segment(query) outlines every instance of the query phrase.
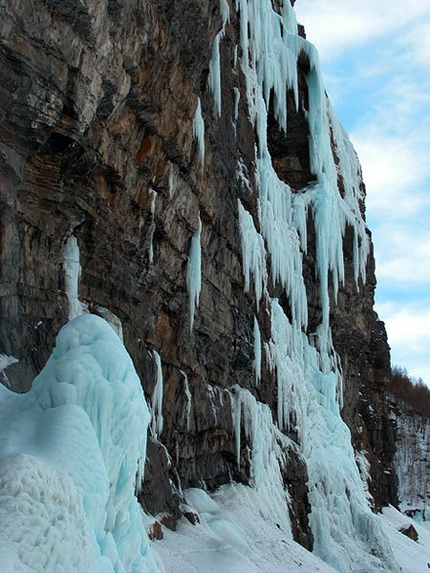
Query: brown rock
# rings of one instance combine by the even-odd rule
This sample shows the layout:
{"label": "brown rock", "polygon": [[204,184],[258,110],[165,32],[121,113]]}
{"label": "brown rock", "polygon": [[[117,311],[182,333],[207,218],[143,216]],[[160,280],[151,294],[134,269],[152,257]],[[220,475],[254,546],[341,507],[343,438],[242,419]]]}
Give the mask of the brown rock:
{"label": "brown rock", "polygon": [[409,524],[402,526],[399,530],[401,533],[413,540],[417,542],[419,537],[417,532],[415,528],[412,524]]}

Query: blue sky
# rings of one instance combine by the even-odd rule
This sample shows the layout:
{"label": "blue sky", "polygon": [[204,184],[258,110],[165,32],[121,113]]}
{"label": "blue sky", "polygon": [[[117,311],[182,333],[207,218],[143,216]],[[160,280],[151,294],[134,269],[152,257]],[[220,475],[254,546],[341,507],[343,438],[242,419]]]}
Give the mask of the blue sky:
{"label": "blue sky", "polygon": [[324,81],[335,112],[349,134],[359,156],[367,189],[367,220],[373,234],[377,268],[376,311],[386,324],[393,363],[405,367],[414,378],[422,378],[430,387],[430,0],[329,0],[297,0],[295,5],[298,21],[304,24],[308,40],[315,44],[319,51]]}

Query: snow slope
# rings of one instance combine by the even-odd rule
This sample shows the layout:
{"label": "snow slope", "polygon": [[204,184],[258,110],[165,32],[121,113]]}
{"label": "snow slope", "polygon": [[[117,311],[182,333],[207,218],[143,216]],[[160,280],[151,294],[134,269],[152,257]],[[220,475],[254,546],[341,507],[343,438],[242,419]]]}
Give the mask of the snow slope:
{"label": "snow slope", "polygon": [[[201,490],[194,489],[185,491],[190,511],[195,511],[201,521],[194,526],[183,518],[176,532],[164,530],[164,539],[155,543],[155,547],[162,558],[167,573],[312,573],[316,572],[330,573],[336,570],[296,543],[274,523],[264,518],[261,512],[261,500],[256,497],[253,489],[242,485],[229,485],[223,487],[211,497]],[[388,540],[398,566],[403,573],[422,573],[426,571],[430,562],[430,532],[392,507],[384,509],[376,518]],[[363,554],[361,561],[348,571],[360,573],[372,573],[382,570],[382,566],[371,567],[367,566],[367,555]],[[419,535],[417,543],[401,533],[399,529],[406,524],[413,524]],[[390,560],[384,565],[392,566]]]}
{"label": "snow slope", "polygon": [[229,485],[221,488],[215,495],[210,497],[203,490],[195,489],[187,490],[185,494],[190,506],[189,510],[198,513],[200,523],[193,525],[183,517],[176,532],[164,530],[165,539],[155,542],[155,547],[162,559],[167,573],[252,573],[311,572],[331,573],[335,570],[292,540],[290,535],[262,516],[259,510],[260,501],[252,488],[241,485]]}
{"label": "snow slope", "polygon": [[74,319],[60,331],[54,352],[28,394],[18,395],[0,387],[0,559],[2,573],[25,571],[123,572],[128,571],[150,572],[164,569],[152,551],[142,523],[142,511],[134,494],[137,469],[141,473],[145,459],[147,426],[150,418],[139,380],[131,360],[121,342],[110,326],[98,316],[87,314]]}
{"label": "snow slope", "polygon": [[[430,569],[430,531],[392,507],[388,507],[383,509],[380,519],[384,532],[388,538],[396,560],[400,567],[403,573],[422,573]],[[404,525],[413,525],[418,534],[418,539],[416,542],[398,531]]]}

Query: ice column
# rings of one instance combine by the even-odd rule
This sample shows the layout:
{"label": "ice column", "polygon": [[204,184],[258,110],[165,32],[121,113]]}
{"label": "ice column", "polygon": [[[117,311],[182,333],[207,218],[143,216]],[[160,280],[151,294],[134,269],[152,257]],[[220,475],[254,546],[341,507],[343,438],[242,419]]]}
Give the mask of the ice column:
{"label": "ice column", "polygon": [[163,397],[163,376],[160,355],[155,351],[152,352],[156,366],[156,382],[152,397],[152,410],[151,429],[154,437],[160,436],[163,428],[163,417],[162,413]]}
{"label": "ice column", "polygon": [[193,135],[197,142],[198,149],[199,153],[199,160],[201,165],[204,166],[205,152],[205,127],[203,118],[202,113],[200,97],[197,102],[196,114],[193,123]]}
{"label": "ice column", "polygon": [[150,189],[150,193],[152,196],[150,210],[151,208],[151,236],[149,250],[149,264],[153,264],[154,260],[153,239],[153,237],[155,229],[155,209],[156,205],[157,193],[154,189]]}
{"label": "ice column", "polygon": [[[250,119],[257,134],[257,143],[255,152],[257,220],[239,202],[238,208],[246,292],[254,281],[257,305],[264,296],[270,308],[272,334],[265,347],[269,367],[276,376],[278,405],[277,420],[280,427],[296,434],[308,467],[309,477],[309,496],[312,507],[310,522],[315,538],[315,550],[319,555],[344,572],[359,564],[373,571],[383,562],[371,554],[376,549],[390,570],[391,565],[389,552],[368,505],[354,457],[349,430],[342,420],[339,410],[342,382],[340,362],[332,344],[329,289],[332,284],[335,297],[344,277],[344,237],[347,227],[352,228],[354,239],[354,268],[357,289],[360,277],[364,281],[369,245],[369,240],[360,207],[363,200],[359,165],[348,138],[333,114],[322,84],[317,53],[313,46],[297,35],[297,22],[290,2],[284,2],[280,13],[274,12],[271,0],[236,0],[240,26],[241,66],[246,79],[246,97]],[[308,59],[309,69],[306,78],[309,95],[308,123],[311,169],[316,182],[297,193],[279,179],[273,167],[267,143],[267,120],[269,104],[281,129],[288,131],[286,111],[288,90],[292,90],[298,106],[298,56]],[[308,332],[307,299],[302,266],[303,255],[307,248],[307,219],[311,212],[315,229],[316,274],[319,285],[322,320],[313,332]],[[240,392],[234,416],[236,436],[247,419],[242,414],[247,407],[252,419],[259,420],[255,410]],[[282,302],[269,296],[271,285],[279,287],[283,295]],[[238,165],[238,179],[242,172]]]}
{"label": "ice column", "polygon": [[68,238],[63,251],[63,266],[65,277],[65,285],[66,293],[69,303],[68,319],[70,320],[85,313],[87,308],[79,301],[78,294],[78,289],[81,272],[79,248],[76,237],[72,235]]}
{"label": "ice column", "polygon": [[188,256],[187,279],[187,286],[189,295],[190,313],[190,331],[192,331],[195,311],[198,306],[201,289],[201,239],[202,223],[199,216],[198,222],[198,226],[192,238]]}
{"label": "ice column", "polygon": [[259,385],[261,377],[261,357],[262,359],[261,353],[262,349],[261,348],[261,336],[258,321],[256,317],[254,317],[254,357],[253,366],[257,385]]}

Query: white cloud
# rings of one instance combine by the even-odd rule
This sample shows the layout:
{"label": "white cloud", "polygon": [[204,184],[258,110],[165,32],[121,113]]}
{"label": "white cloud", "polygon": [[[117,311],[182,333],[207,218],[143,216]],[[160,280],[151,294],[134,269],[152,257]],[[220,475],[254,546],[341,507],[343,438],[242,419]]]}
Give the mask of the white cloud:
{"label": "white cloud", "polygon": [[403,220],[407,216],[411,216],[420,212],[424,207],[429,205],[427,197],[416,188],[425,186],[425,181],[430,175],[429,140],[428,147],[422,142],[414,138],[400,135],[390,136],[367,125],[350,136],[359,157],[363,172],[363,177],[368,191],[367,206],[373,217],[392,220],[399,218]]}
{"label": "white cloud", "polygon": [[349,46],[361,44],[372,39],[379,38],[409,25],[416,20],[430,15],[430,5],[422,0],[408,0],[408,2],[397,0],[361,0],[358,6],[356,0],[304,0],[297,0],[295,7],[299,21],[303,23],[307,32],[308,39],[317,46],[324,59],[335,57]]}
{"label": "white cloud", "polygon": [[[379,233],[377,247],[377,276],[380,283],[396,285],[398,290],[404,290],[414,284],[419,290],[427,284],[430,292],[430,229],[417,229],[413,227],[405,230],[390,229],[389,224],[381,228]],[[409,295],[411,299],[414,295],[411,291]]]}
{"label": "white cloud", "polygon": [[430,366],[428,358],[430,346],[430,308],[423,309],[421,305],[411,304],[401,305],[390,302],[377,305],[377,312],[381,319],[385,322],[392,356],[392,363],[405,367],[414,378],[422,378],[430,387]]}
{"label": "white cloud", "polygon": [[420,66],[430,66],[430,19],[422,21],[422,20],[415,23],[412,29],[408,31],[408,32],[401,41],[406,50],[411,54],[415,63]]}

